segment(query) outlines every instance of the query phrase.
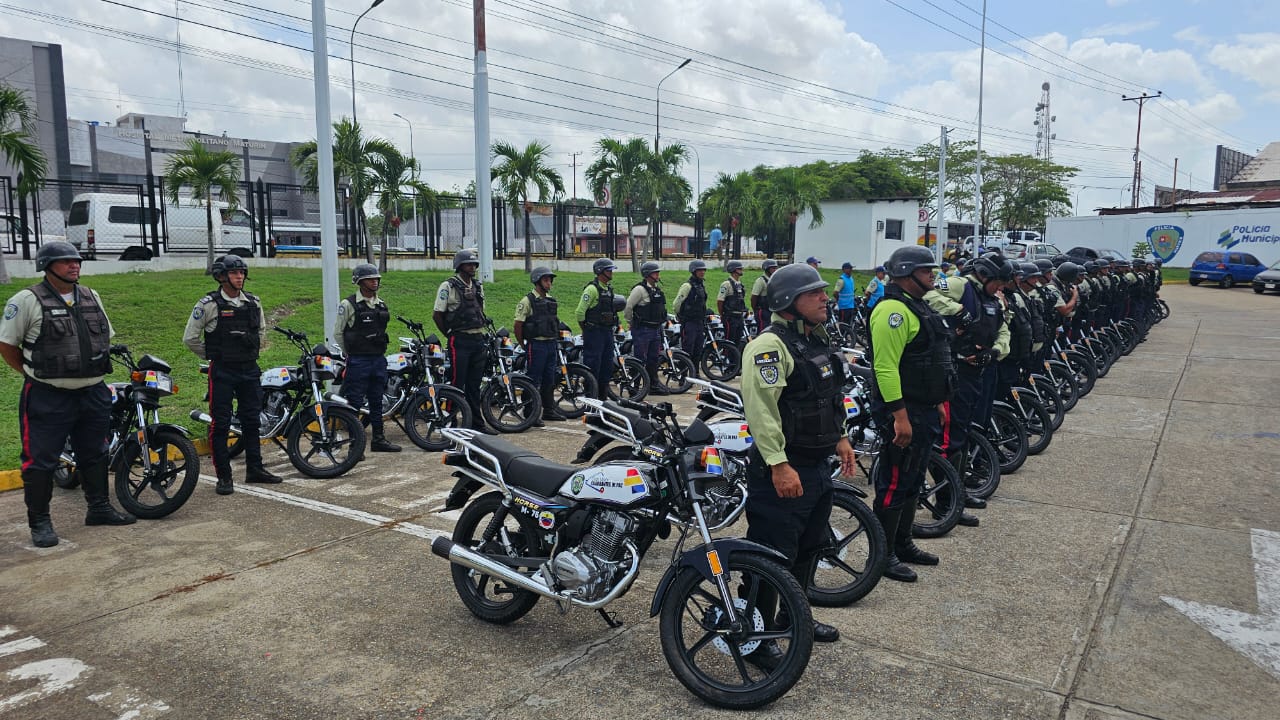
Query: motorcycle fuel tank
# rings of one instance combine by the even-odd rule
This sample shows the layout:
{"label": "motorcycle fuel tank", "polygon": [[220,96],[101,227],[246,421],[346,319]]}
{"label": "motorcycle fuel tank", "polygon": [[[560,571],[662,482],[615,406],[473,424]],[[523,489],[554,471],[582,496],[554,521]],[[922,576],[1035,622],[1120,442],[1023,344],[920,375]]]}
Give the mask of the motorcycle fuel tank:
{"label": "motorcycle fuel tank", "polygon": [[392,354],[386,356],[386,367],[387,371],[392,372],[402,371],[410,365],[409,357],[404,352]]}
{"label": "motorcycle fuel tank", "polygon": [[649,498],[656,494],[658,489],[652,479],[653,466],[644,463],[616,462],[590,467],[573,474],[560,489],[560,495],[586,501],[596,501],[619,506],[630,505]]}
{"label": "motorcycle fuel tank", "polygon": [[264,371],[261,376],[260,383],[263,387],[284,387],[290,385],[295,379],[294,373],[292,369],[287,367],[277,367]]}
{"label": "motorcycle fuel tank", "polygon": [[709,425],[715,439],[714,444],[719,449],[735,453],[746,453],[753,443],[753,439],[750,433],[748,425],[744,422],[737,420],[714,423]]}

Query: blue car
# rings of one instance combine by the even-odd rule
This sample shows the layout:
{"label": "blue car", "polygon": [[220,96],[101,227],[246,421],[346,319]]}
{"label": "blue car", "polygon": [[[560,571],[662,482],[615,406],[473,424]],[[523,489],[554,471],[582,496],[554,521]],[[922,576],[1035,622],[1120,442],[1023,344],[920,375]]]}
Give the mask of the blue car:
{"label": "blue car", "polygon": [[1216,282],[1221,288],[1230,288],[1237,282],[1250,283],[1257,274],[1267,269],[1265,265],[1259,262],[1256,257],[1249,253],[1232,251],[1206,251],[1197,256],[1191,268],[1188,282],[1194,287],[1205,281]]}

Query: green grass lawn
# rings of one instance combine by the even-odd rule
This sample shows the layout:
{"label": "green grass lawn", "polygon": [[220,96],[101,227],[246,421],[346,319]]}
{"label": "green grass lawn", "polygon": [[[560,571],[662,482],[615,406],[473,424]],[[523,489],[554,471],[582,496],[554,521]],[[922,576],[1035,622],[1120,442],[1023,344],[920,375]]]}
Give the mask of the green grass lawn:
{"label": "green grass lawn", "polygon": [[[170,363],[180,393],[167,399],[161,418],[187,427],[200,437],[205,430],[186,416],[192,408],[204,408],[205,379],[198,371],[201,361],[182,344],[182,333],[198,297],[217,286],[199,270],[93,275],[93,264],[86,264],[82,283],[98,291],[117,334],[114,342],[127,344],[136,358],[147,352]],[[325,337],[320,269],[253,268],[245,288],[260,297],[265,306],[268,323],[307,333],[315,344]],[[443,271],[390,271],[384,276],[381,293],[393,313],[425,324],[434,333],[431,315],[436,291],[449,274]],[[0,406],[0,470],[18,468],[20,448],[17,402],[23,379],[6,366],[0,372],[0,396],[12,399]],[[524,271],[506,270],[497,272],[495,282],[486,287],[486,308],[498,327],[511,327],[516,301],[531,289]],[[564,273],[559,275],[552,292],[561,302],[560,316],[578,330],[572,319],[583,286],[593,278],[589,273]],[[264,368],[297,363],[297,350],[278,333],[268,332],[260,363]],[[671,299],[688,274],[669,270],[664,273],[663,285]],[[632,272],[617,272],[613,287],[624,293],[639,280]],[[727,274],[715,268],[706,277],[712,299]],[[33,282],[29,279],[15,279],[9,287],[0,289],[5,299]],[[344,297],[355,290],[345,269],[340,276],[340,291]],[[409,334],[394,318],[388,332],[394,337]],[[749,289],[760,271],[751,268],[743,279]],[[110,380],[124,380],[124,370],[118,363]],[[823,276],[834,284],[838,271],[825,270]],[[866,276],[858,278],[859,288],[866,283]]]}

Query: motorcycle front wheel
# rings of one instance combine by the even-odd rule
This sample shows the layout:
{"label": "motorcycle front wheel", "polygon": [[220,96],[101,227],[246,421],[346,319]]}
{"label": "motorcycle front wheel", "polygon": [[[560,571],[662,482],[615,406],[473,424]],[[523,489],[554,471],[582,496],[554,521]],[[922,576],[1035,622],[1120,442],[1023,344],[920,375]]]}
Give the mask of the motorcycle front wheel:
{"label": "motorcycle front wheel", "polygon": [[[508,558],[535,555],[535,546],[539,531],[536,525],[519,513],[509,511],[503,504],[503,496],[499,493],[489,493],[476,499],[463,510],[452,535],[452,542],[483,555],[498,555]],[[539,596],[526,590],[506,585],[503,581],[481,572],[456,564],[451,564],[452,579],[462,602],[473,615],[486,622],[501,624],[513,622],[528,613],[538,601]]]}
{"label": "motorcycle front wheel", "polygon": [[912,527],[912,536],[916,538],[935,538],[944,536],[957,525],[963,510],[963,493],[960,487],[960,478],[951,463],[936,452],[932,452],[919,493],[915,518]]}
{"label": "motorcycle front wheel", "polygon": [[846,606],[864,597],[876,587],[884,572],[888,555],[888,545],[882,527],[872,511],[854,492],[837,487],[833,494],[833,506],[829,520],[829,543],[816,564],[807,589],[808,598],[813,605],[828,607]]}
{"label": "motorcycle front wheel", "polygon": [[595,376],[585,365],[575,364],[568,364],[566,368],[566,374],[560,377],[555,391],[556,409],[567,418],[572,419],[580,418],[585,414],[587,406],[581,402],[582,398],[597,398],[598,386]]}
{"label": "motorcycle front wheel", "polygon": [[323,410],[323,419],[314,417],[312,407],[308,406],[302,411],[303,416],[295,418],[286,432],[286,451],[291,462],[298,471],[312,478],[334,478],[346,473],[358,462],[363,453],[366,437],[364,428],[358,415],[353,411],[340,407],[328,407]]}
{"label": "motorcycle front wheel", "polygon": [[657,370],[657,382],[669,393],[679,394],[688,391],[692,386],[691,378],[696,376],[696,371],[692,358],[683,351],[673,350],[669,357],[664,355],[660,358]]}
{"label": "motorcycle front wheel", "polygon": [[724,382],[736,377],[741,371],[741,351],[735,346],[726,342],[718,342],[715,346],[707,345],[700,360],[700,367],[704,376],[709,379]]}
{"label": "motorcycle front wheel", "polygon": [[[720,559],[728,576],[726,586],[736,593],[733,604],[742,629],[732,632],[718,585],[693,567],[682,568],[669,588],[661,606],[659,631],[664,657],[678,680],[694,695],[715,706],[737,710],[757,708],[777,700],[789,691],[805,672],[813,647],[813,619],[804,590],[788,570],[762,555],[740,552]],[[752,652],[764,652],[771,643],[781,655],[772,671],[764,671],[747,661]],[[773,592],[778,598],[778,617],[765,618],[757,604],[762,589]]]}
{"label": "motorcycle front wheel", "polygon": [[648,395],[650,388],[650,380],[642,362],[636,358],[627,355],[621,364],[615,365],[612,377],[607,392],[611,400],[627,399],[636,402],[640,402]]}
{"label": "motorcycle front wheel", "polygon": [[434,386],[434,401],[425,387],[407,401],[404,416],[404,428],[408,437],[417,446],[432,453],[446,450],[452,443],[440,432],[446,428],[472,428],[473,417],[470,406],[462,392],[452,387]]}
{"label": "motorcycle front wheel", "polygon": [[483,417],[491,426],[505,433],[518,433],[527,429],[540,419],[542,410],[539,390],[530,379],[522,375],[506,375],[510,383],[510,398],[507,389],[501,378],[493,378],[481,392],[480,409]]}
{"label": "motorcycle front wheel", "polygon": [[144,519],[154,519],[166,516],[180,508],[192,494],[199,478],[199,457],[193,443],[181,433],[173,430],[158,430],[150,433],[148,449],[151,471],[145,470],[142,458],[143,449],[138,442],[128,442],[121,450],[122,454],[117,464],[114,483],[117,499],[127,512]]}

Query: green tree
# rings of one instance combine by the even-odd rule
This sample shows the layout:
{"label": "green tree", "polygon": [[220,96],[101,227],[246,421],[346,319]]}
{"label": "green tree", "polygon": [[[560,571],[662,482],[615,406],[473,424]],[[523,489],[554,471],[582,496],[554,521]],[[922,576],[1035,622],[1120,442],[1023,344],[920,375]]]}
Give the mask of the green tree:
{"label": "green tree", "polygon": [[[333,149],[335,184],[345,183],[350,187],[353,202],[358,209],[355,236],[363,237],[362,232],[367,226],[365,203],[370,197],[373,184],[373,163],[379,160],[384,161],[400,153],[392,143],[380,138],[364,138],[359,124],[345,117],[334,123]],[[299,145],[291,151],[290,161],[303,175],[307,188],[315,190],[318,186],[318,148],[316,141],[312,140]],[[373,263],[372,244],[364,242],[367,262]]]}
{"label": "green tree", "polygon": [[[629,239],[633,222],[633,210],[639,206],[644,192],[644,178],[650,153],[648,144],[644,139],[634,138],[625,141],[612,138],[600,138],[595,149],[596,159],[585,169],[585,178],[592,194],[596,198],[604,197],[606,189],[610,190],[612,206],[616,210],[620,205],[624,209]],[[639,261],[634,241],[628,240],[633,272],[639,272]]]}
{"label": "green tree", "polygon": [[[649,218],[652,247],[657,248],[660,242],[659,234],[660,210],[665,207],[682,211],[690,202],[692,191],[688,181],[680,172],[680,168],[688,160],[689,151],[683,144],[675,143],[661,148],[657,153],[648,151],[641,182],[645,203],[644,208]],[[647,260],[650,246],[646,245],[642,250],[642,260]]]}
{"label": "green tree", "polygon": [[731,175],[722,172],[718,174],[714,185],[705,191],[699,201],[700,210],[711,219],[712,224],[719,224],[727,234],[719,250],[721,260],[728,255],[728,248],[735,237],[740,239],[749,219],[757,216],[759,200],[756,181],[749,172],[742,171]]}
{"label": "green tree", "polygon": [[[0,151],[9,163],[20,171],[22,179],[17,188],[20,199],[41,187],[47,172],[47,160],[37,141],[37,114],[28,102],[26,94],[0,82]],[[10,280],[2,255],[0,258],[0,284],[8,284]]]}
{"label": "green tree", "polygon": [[417,161],[396,150],[392,153],[377,153],[370,158],[368,178],[370,192],[377,196],[376,206],[380,212],[378,227],[380,237],[379,272],[386,272],[387,238],[389,228],[398,228],[400,219],[407,208],[420,215],[419,209],[434,207],[434,193],[429,186],[418,178]]}
{"label": "green tree", "polygon": [[1044,228],[1048,217],[1070,214],[1071,197],[1066,184],[1078,172],[1077,168],[1057,164],[1034,156],[1015,154],[990,157],[984,165],[984,196],[988,180],[992,185],[990,207],[992,219],[1004,228]]}
{"label": "green tree", "polygon": [[167,193],[172,204],[178,205],[181,187],[189,187],[194,200],[203,202],[206,208],[207,250],[207,267],[211,267],[214,261],[215,245],[213,219],[213,204],[215,194],[232,209],[241,202],[238,193],[241,170],[240,159],[232,152],[210,150],[196,139],[190,139],[183,150],[173,155],[165,164],[164,172],[167,178]]}
{"label": "green tree", "polygon": [[526,273],[532,270],[532,240],[528,216],[530,191],[531,187],[536,190],[538,202],[546,202],[559,198],[565,191],[562,175],[549,164],[549,146],[537,140],[528,143],[522,150],[502,140],[492,144],[492,160],[498,163],[491,167],[491,179],[498,184],[499,192],[510,207],[514,219],[519,221],[523,215],[525,225],[525,249],[524,256]]}
{"label": "green tree", "polygon": [[[811,219],[809,227],[816,228],[824,222],[822,203],[826,190],[816,176],[802,172],[799,168],[786,167],[769,174],[766,186],[762,189],[760,206],[762,213],[761,219],[772,228],[788,228],[787,243],[787,252],[794,252],[793,229],[799,215],[809,211]],[[776,241],[771,247],[778,248]]]}

